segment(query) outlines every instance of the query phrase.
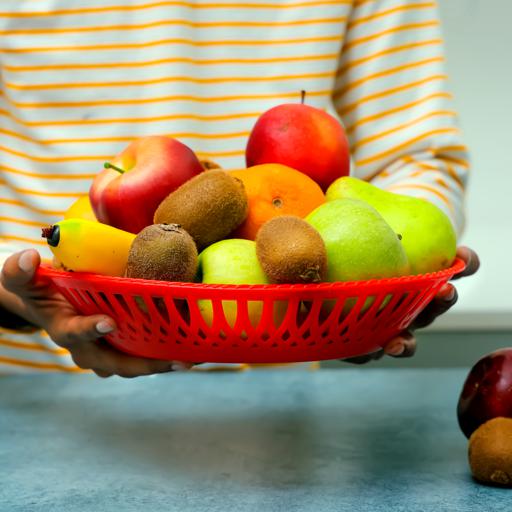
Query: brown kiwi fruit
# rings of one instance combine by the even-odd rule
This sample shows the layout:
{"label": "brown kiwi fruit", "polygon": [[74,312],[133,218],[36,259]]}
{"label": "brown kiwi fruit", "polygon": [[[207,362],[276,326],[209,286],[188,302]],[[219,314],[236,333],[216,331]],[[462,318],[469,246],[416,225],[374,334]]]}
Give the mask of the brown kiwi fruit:
{"label": "brown kiwi fruit", "polygon": [[248,211],[248,201],[243,183],[238,179],[221,170],[208,170],[194,177],[186,182],[164,199],[155,212],[154,223],[176,223],[181,225],[192,237],[196,243],[199,252],[213,243],[225,238],[246,219]]}
{"label": "brown kiwi fruit", "polygon": [[512,487],[512,418],[496,417],[484,423],[476,430],[472,434],[469,441],[469,462],[472,473],[475,479],[481,482],[497,485]]}
{"label": "brown kiwi fruit", "polygon": [[313,283],[325,280],[327,271],[327,256],[325,244],[319,233],[309,224],[304,220],[296,216],[285,215],[274,218],[266,222],[259,230],[256,239],[256,250],[259,261],[270,282],[277,284],[292,283]]}
{"label": "brown kiwi fruit", "polygon": [[198,255],[196,246],[191,236],[177,224],[155,224],[146,227],[136,236],[130,248],[126,272],[126,277],[156,280],[192,282],[196,274],[198,262]]}

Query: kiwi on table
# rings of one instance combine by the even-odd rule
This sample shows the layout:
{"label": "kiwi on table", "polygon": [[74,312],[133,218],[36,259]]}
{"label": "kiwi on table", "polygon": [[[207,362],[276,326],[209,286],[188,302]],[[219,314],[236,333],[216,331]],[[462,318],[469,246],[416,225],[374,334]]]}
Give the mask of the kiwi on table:
{"label": "kiwi on table", "polygon": [[278,284],[291,283],[313,283],[325,280],[327,271],[327,257],[326,248],[322,238],[315,228],[299,217],[290,215],[284,215],[273,218],[265,223],[257,233],[256,242],[257,257],[270,282]]}
{"label": "kiwi on table", "polygon": [[248,211],[248,202],[246,193],[242,182],[224,171],[215,169],[201,173],[186,182],[164,199],[155,212],[154,219],[155,224],[166,223],[173,223],[180,224],[192,237],[196,243],[199,252],[213,243],[225,238],[246,219]]}
{"label": "kiwi on table", "polygon": [[469,462],[472,473],[475,479],[481,482],[491,484],[512,487],[512,418],[496,417],[484,423],[476,430],[472,434],[469,441]]}
{"label": "kiwi on table", "polygon": [[192,238],[183,228],[176,224],[161,224],[148,225],[135,238],[130,248],[126,271],[126,277],[156,280],[192,282],[196,274],[198,262],[198,255],[196,246]]}

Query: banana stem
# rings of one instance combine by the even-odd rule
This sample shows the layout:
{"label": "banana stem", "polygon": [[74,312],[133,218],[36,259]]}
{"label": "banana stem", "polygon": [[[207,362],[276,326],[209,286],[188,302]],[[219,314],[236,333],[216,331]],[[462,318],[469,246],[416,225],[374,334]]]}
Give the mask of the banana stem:
{"label": "banana stem", "polygon": [[122,169],[114,165],[109,162],[105,162],[104,164],[104,168],[108,169],[112,169],[115,170],[121,174],[123,174],[125,171]]}
{"label": "banana stem", "polygon": [[58,225],[52,225],[46,228],[42,228],[42,237],[47,239],[47,244],[53,247],[57,247],[60,241],[60,229]]}
{"label": "banana stem", "polygon": [[47,239],[50,238],[51,238],[54,228],[54,226],[51,226],[47,228],[42,228],[42,237]]}
{"label": "banana stem", "polygon": [[304,104],[305,102],[306,91],[304,90],[302,90],[301,93],[301,104]]}

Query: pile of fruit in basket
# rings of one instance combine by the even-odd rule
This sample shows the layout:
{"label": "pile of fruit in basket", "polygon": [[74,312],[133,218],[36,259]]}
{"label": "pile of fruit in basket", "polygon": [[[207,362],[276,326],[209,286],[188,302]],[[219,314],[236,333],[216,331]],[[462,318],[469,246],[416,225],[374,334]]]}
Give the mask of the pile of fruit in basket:
{"label": "pile of fruit in basket", "polygon": [[246,152],[247,169],[223,170],[213,162],[203,161],[186,145],[168,136],[151,136],[135,140],[99,173],[91,184],[89,195],[78,200],[68,211],[64,219],[42,230],[54,255],[54,266],[71,271],[156,280],[231,284],[310,283],[375,279],[432,272],[449,267],[455,258],[456,237],[450,221],[442,211],[426,200],[390,193],[349,175],[350,159],[347,139],[342,125],[327,112],[302,103],[278,105],[261,115],[249,136]]}

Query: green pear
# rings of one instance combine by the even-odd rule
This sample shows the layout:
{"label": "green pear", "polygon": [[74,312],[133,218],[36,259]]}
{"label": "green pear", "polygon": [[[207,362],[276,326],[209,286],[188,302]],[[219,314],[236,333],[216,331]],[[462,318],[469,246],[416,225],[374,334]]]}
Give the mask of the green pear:
{"label": "green pear", "polygon": [[309,214],[306,219],[320,234],[326,244],[328,267],[327,281],[347,281],[386,278],[409,274],[409,267],[406,255],[398,236],[379,213],[373,207],[362,201],[354,199],[339,199],[325,203]]}
{"label": "green pear", "polygon": [[[217,284],[270,284],[259,263],[256,252],[256,245],[254,241],[242,239],[225,239],[210,245],[200,253],[198,262],[199,266],[198,278],[204,283]],[[252,325],[256,326],[261,318],[263,307],[263,301],[249,301],[247,305],[248,315]],[[225,319],[232,328],[237,319],[237,302],[233,300],[226,300],[222,302]],[[211,326],[213,321],[213,307],[210,300],[198,300],[198,306],[206,323]]]}
{"label": "green pear", "polygon": [[376,209],[397,234],[401,235],[401,240],[409,261],[411,274],[420,274],[438,271],[450,266],[455,258],[456,248],[456,234],[449,218],[435,205],[423,199],[397,194],[383,190],[365,181],[352,177],[342,177],[332,183],[325,194],[328,201],[350,198],[364,201]]}

